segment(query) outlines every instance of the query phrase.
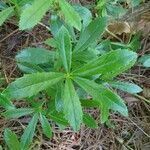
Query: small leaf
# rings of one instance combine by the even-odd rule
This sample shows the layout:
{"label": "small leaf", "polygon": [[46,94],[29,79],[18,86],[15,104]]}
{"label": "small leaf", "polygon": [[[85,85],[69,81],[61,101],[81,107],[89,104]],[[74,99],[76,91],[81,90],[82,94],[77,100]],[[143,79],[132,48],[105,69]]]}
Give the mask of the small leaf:
{"label": "small leaf", "polygon": [[69,3],[65,0],[59,0],[59,4],[63,14],[64,14],[65,20],[68,24],[74,27],[80,31],[81,29],[81,19],[79,15]]}
{"label": "small leaf", "polygon": [[64,78],[64,74],[60,73],[48,72],[44,72],[42,73],[35,73],[27,75],[24,75],[24,77],[18,79],[9,85],[3,93],[7,95],[12,98],[20,99],[21,98],[30,97],[35,95],[39,92],[43,90],[45,90],[49,87],[55,84]]}
{"label": "small leaf", "polygon": [[87,8],[80,5],[77,5],[73,6],[76,12],[78,12],[78,13],[83,21],[83,25],[82,29],[84,29],[87,25],[88,27],[88,25],[92,20],[92,14],[88,8],[87,10]]}
{"label": "small leaf", "polygon": [[115,18],[121,18],[125,13],[126,15],[127,10],[125,8],[124,9],[122,5],[115,5],[112,3],[113,4],[109,3],[106,5],[107,14]]}
{"label": "small leaf", "polygon": [[21,30],[30,29],[40,22],[43,17],[48,10],[52,4],[52,0],[34,0],[34,3],[33,1],[32,5],[29,6],[24,9],[22,13],[20,18],[19,27]]}
{"label": "small leaf", "polygon": [[5,95],[4,97],[1,93],[0,95],[0,105],[6,109],[9,110],[9,109],[13,109],[14,107],[10,100],[8,100],[8,97],[7,99]]}
{"label": "small leaf", "polygon": [[141,0],[130,0],[131,2],[132,7],[134,7],[138,6],[141,2]]}
{"label": "small leaf", "polygon": [[40,117],[40,121],[42,126],[43,132],[48,138],[51,138],[52,136],[52,130],[49,123],[47,119],[44,115],[41,114]]}
{"label": "small leaf", "polygon": [[150,67],[150,58],[146,60],[143,64],[143,66],[148,67]]}
{"label": "small leaf", "polygon": [[30,108],[20,108],[18,109],[14,109],[8,110],[2,114],[4,115],[4,116],[9,119],[12,118],[17,118],[31,114],[34,112],[34,109]]}
{"label": "small leaf", "polygon": [[86,64],[81,67],[73,72],[73,74],[81,76],[88,76],[97,75],[101,75],[101,79],[111,79],[116,76],[128,69],[135,63],[137,58],[137,54],[134,52],[126,50],[114,50],[116,51],[111,51],[101,56],[94,60],[93,60]]}
{"label": "small leaf", "polygon": [[7,20],[9,16],[11,16],[12,12],[13,14],[14,8],[13,7],[9,7],[4,9],[0,12],[0,27],[6,20],[6,18]]}
{"label": "small leaf", "polygon": [[21,138],[21,145],[22,149],[23,149],[27,150],[32,142],[32,141],[34,134],[35,130],[38,120],[38,114],[35,114],[33,117],[24,131],[24,132]]}
{"label": "small leaf", "polygon": [[57,33],[63,24],[63,23],[57,15],[53,15],[53,13],[50,18],[50,26],[51,32],[54,37],[58,34]]}
{"label": "small leaf", "polygon": [[56,48],[57,48],[57,44],[55,39],[53,38],[49,38],[45,41],[44,42],[45,44],[51,47]]}
{"label": "small leaf", "polygon": [[82,51],[86,49],[94,42],[95,42],[98,37],[100,37],[101,34],[105,31],[106,25],[106,18],[97,18],[89,24],[84,30],[80,36],[79,40],[76,46],[75,45],[75,50],[73,51],[77,52]]}
{"label": "small leaf", "polygon": [[150,54],[146,54],[140,58],[139,61],[139,62],[143,64],[144,67],[150,67]]}
{"label": "small leaf", "polygon": [[50,118],[51,119],[58,124],[60,124],[64,126],[68,126],[68,123],[66,119],[64,119],[64,115],[61,113],[55,112],[53,113],[48,115]]}
{"label": "small leaf", "polygon": [[132,40],[128,45],[128,47],[132,49],[134,51],[140,50],[139,49],[141,45],[140,40],[140,35],[142,34],[138,33],[136,34],[135,35]]}
{"label": "small leaf", "polygon": [[113,82],[108,83],[113,87],[121,90],[132,94],[140,93],[142,90],[138,85],[132,83],[124,82],[117,81],[113,81]]}
{"label": "small leaf", "polygon": [[11,130],[6,128],[4,132],[4,137],[5,141],[9,148],[9,150],[21,150],[21,146],[17,138],[16,134],[11,131]]}
{"label": "small leaf", "polygon": [[60,57],[61,57],[64,67],[67,73],[68,72],[69,72],[71,67],[72,51],[72,46],[70,36],[68,31],[63,25],[58,32],[58,34],[56,36],[57,43]]}
{"label": "small leaf", "polygon": [[80,86],[89,94],[98,102],[99,102],[99,106],[101,110],[101,122],[103,123],[108,120],[109,113],[109,109],[120,112],[122,115],[126,116],[128,115],[128,111],[126,106],[121,98],[110,90],[103,86],[98,84],[93,81],[90,81],[90,80],[78,77],[76,77],[75,76],[74,81]]}
{"label": "small leaf", "polygon": [[80,125],[82,122],[82,118],[83,114],[81,105],[79,99],[78,95],[77,95],[72,82],[70,79],[66,79],[66,81],[64,91],[64,113],[66,118],[69,122],[74,131],[78,131],[80,127]]}
{"label": "small leaf", "polygon": [[84,125],[85,123],[88,127],[93,128],[97,128],[97,124],[93,117],[87,113],[84,113],[83,118]]}

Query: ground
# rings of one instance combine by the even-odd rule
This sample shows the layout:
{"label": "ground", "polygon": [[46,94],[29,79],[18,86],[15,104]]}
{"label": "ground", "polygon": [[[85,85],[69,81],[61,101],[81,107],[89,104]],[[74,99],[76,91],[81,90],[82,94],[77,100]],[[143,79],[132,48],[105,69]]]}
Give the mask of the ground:
{"label": "ground", "polygon": [[[99,123],[99,127],[96,129],[90,129],[83,125],[78,133],[74,133],[70,128],[65,129],[64,131],[60,131],[57,126],[53,124],[54,135],[52,140],[45,138],[42,134],[40,126],[38,126],[37,135],[33,144],[33,149],[38,150],[149,150],[150,148],[150,93],[150,68],[145,68],[140,65],[136,64],[131,70],[123,74],[118,78],[122,78],[128,81],[133,81],[140,85],[144,90],[140,95],[131,95],[124,93],[119,94],[124,98],[129,109],[129,117],[125,118],[114,113],[111,113],[110,120],[112,124],[106,126]],[[4,78],[4,83],[0,83],[0,88],[1,90],[16,77],[21,76],[21,74],[17,68],[14,58],[17,52],[26,47],[33,46],[38,46],[42,47],[46,45],[42,44],[44,40],[49,37],[49,33],[44,27],[40,26],[35,27],[32,31],[28,31],[24,32],[18,30],[15,24],[12,19],[0,28],[0,66],[1,72]],[[3,136],[3,132],[6,127],[11,128],[16,134],[20,135],[23,129],[29,120],[31,118],[24,118],[12,120],[7,120],[0,116],[0,144],[4,145]],[[149,26],[147,24],[141,28],[143,28],[142,32],[143,32],[141,39],[141,47],[138,52],[140,56],[146,53],[150,53],[150,33],[148,30]],[[99,113],[96,109],[94,110],[87,110],[99,121]],[[22,101],[14,103],[18,107],[27,105]],[[1,113],[4,109],[0,109]],[[138,22],[143,21],[139,20]]]}

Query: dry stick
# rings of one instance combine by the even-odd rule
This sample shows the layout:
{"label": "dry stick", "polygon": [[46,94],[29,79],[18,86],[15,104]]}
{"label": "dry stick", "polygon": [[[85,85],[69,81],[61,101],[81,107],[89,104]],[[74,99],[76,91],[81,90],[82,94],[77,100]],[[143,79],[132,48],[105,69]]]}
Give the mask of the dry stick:
{"label": "dry stick", "polygon": [[150,137],[150,135],[149,135],[140,127],[131,119],[129,118],[127,119],[131,121],[129,122],[132,122],[139,130],[143,132],[143,134],[147,136],[149,139]]}
{"label": "dry stick", "polygon": [[145,101],[146,102],[150,104],[150,100],[147,99],[142,96],[138,95],[139,94],[135,94],[133,95],[140,99]]}
{"label": "dry stick", "polygon": [[36,141],[32,144],[34,145],[30,145],[32,146],[28,149],[31,150],[32,150],[37,144],[39,148],[41,146],[41,142],[37,141]]}
{"label": "dry stick", "polygon": [[5,70],[3,70],[5,79],[7,84],[9,84],[9,81],[7,76]]}
{"label": "dry stick", "polygon": [[49,27],[44,24],[40,22],[38,24],[44,27],[49,31],[51,31]]}
{"label": "dry stick", "polygon": [[106,28],[107,33],[108,33],[112,36],[118,40],[122,43],[123,43],[122,39],[117,36],[113,33],[107,29]]}
{"label": "dry stick", "polygon": [[0,43],[4,41],[8,38],[20,30],[18,29],[15,30],[9,34],[4,38],[0,41]]}
{"label": "dry stick", "polygon": [[17,67],[17,66],[16,65],[12,71],[11,70],[9,77],[8,75],[9,80],[16,69]]}

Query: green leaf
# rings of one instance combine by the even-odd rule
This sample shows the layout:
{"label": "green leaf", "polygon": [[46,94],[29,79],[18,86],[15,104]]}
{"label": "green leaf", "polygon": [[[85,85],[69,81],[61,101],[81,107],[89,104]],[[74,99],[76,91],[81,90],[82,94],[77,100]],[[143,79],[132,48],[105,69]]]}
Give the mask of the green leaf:
{"label": "green leaf", "polygon": [[108,83],[113,87],[121,90],[132,94],[140,93],[142,91],[141,87],[138,86],[138,85],[131,83],[118,81],[115,81]]}
{"label": "green leaf", "polygon": [[62,113],[55,112],[51,114],[48,114],[48,115],[50,118],[52,120],[58,124],[60,124],[64,126],[68,126],[68,123],[66,119],[64,119],[64,115],[60,114]]}
{"label": "green leaf", "polygon": [[6,109],[9,110],[9,109],[13,109],[14,107],[10,100],[8,98],[7,99],[5,95],[4,97],[1,93],[0,96],[0,105]]}
{"label": "green leaf", "polygon": [[150,67],[150,56],[143,64],[143,66],[148,67]]}
{"label": "green leaf", "polygon": [[16,56],[16,60],[19,68],[25,72],[30,73],[36,72],[42,70],[41,66],[44,66],[46,64],[52,64],[52,63],[54,60],[55,52],[47,50],[48,49],[40,48],[28,48],[24,49],[19,53]]}
{"label": "green leaf", "polygon": [[109,39],[105,39],[107,40],[104,40],[96,46],[96,50],[97,50],[99,55],[102,55],[110,51],[112,46],[111,47],[111,43]]}
{"label": "green leaf", "polygon": [[81,29],[81,19],[79,15],[69,3],[65,0],[59,0],[59,4],[62,12],[64,14],[65,20],[68,24],[74,27],[80,31]]}
{"label": "green leaf", "polygon": [[53,38],[49,38],[45,41],[44,42],[45,44],[51,47],[56,48],[57,48],[57,44],[55,39]]}
{"label": "green leaf", "polygon": [[34,0],[33,4],[32,2],[32,5],[29,6],[24,9],[21,14],[19,25],[19,27],[21,30],[30,29],[40,22],[43,17],[48,10],[52,4],[52,0]]}
{"label": "green leaf", "polygon": [[18,99],[22,98],[29,97],[36,95],[39,92],[46,89],[51,86],[55,84],[64,78],[64,74],[60,73],[50,72],[45,72],[41,73],[35,73],[27,75],[25,75],[21,78],[18,79],[10,84],[3,93],[7,95],[11,98]]}
{"label": "green leaf", "polygon": [[144,67],[150,67],[150,54],[146,54],[140,58],[139,61],[139,62],[143,64]]}
{"label": "green leaf", "polygon": [[41,114],[40,117],[40,121],[42,126],[43,132],[48,138],[51,138],[52,136],[52,130],[49,123],[47,119],[44,115]]}
{"label": "green leaf", "polygon": [[23,149],[27,150],[32,142],[32,141],[36,127],[38,120],[38,114],[35,114],[33,117],[24,131],[24,132],[21,138],[21,145],[22,149]]}
{"label": "green leaf", "polygon": [[84,89],[83,91],[83,89],[79,87],[80,88],[76,88],[77,95],[78,95],[81,102],[82,99],[86,99],[88,96],[88,95],[85,91]]}
{"label": "green leaf", "polygon": [[73,72],[74,75],[84,76],[101,75],[100,77],[103,79],[111,79],[116,76],[128,69],[135,63],[137,58],[137,54],[134,52],[126,50],[114,50],[116,51],[111,51],[101,56],[94,60],[93,60],[86,64],[82,67],[78,69]]}
{"label": "green leaf", "polygon": [[97,128],[97,124],[95,120],[92,116],[87,113],[84,113],[83,118],[83,120],[84,124],[88,126],[89,127],[95,129],[93,128]]}
{"label": "green leaf", "polygon": [[14,1],[14,5],[15,3],[20,6],[25,7],[25,5],[27,5],[32,4],[33,0],[12,0],[10,1]]}
{"label": "green leaf", "polygon": [[26,62],[17,62],[18,68],[25,73],[29,73],[27,74],[39,72],[44,72],[44,71],[40,66]]}
{"label": "green leaf", "polygon": [[128,45],[128,47],[132,49],[134,51],[140,50],[139,49],[141,45],[140,40],[140,38],[141,34],[139,33],[135,34],[135,35],[132,40]]}
{"label": "green leaf", "polygon": [[42,48],[29,48],[31,47],[21,50],[21,52],[16,55],[16,60],[19,62],[26,62],[38,65],[39,64],[44,64],[52,62],[54,59],[54,57],[55,53],[46,49]]}
{"label": "green leaf", "polygon": [[82,51],[86,49],[94,42],[95,42],[98,37],[100,37],[101,34],[105,31],[106,25],[106,18],[97,18],[89,24],[84,30],[80,36],[79,40],[76,46],[75,45],[75,50],[73,51],[77,52]]}
{"label": "green leaf", "polygon": [[141,2],[141,0],[130,0],[131,2],[132,7],[134,7],[138,6]]}
{"label": "green leaf", "polygon": [[63,110],[63,96],[62,98],[63,94],[63,87],[62,83],[61,83],[57,84],[57,85],[55,97],[55,106],[57,111],[60,112]]}
{"label": "green leaf", "polygon": [[92,14],[88,8],[87,10],[87,8],[80,5],[77,5],[73,6],[76,12],[78,12],[78,13],[83,21],[83,28],[82,26],[83,30],[87,25],[88,27],[88,25],[92,20]]}
{"label": "green leaf", "polygon": [[0,144],[0,150],[3,150],[2,146]]}
{"label": "green leaf", "polygon": [[67,73],[68,72],[69,72],[71,67],[72,51],[72,46],[70,36],[68,31],[63,25],[58,32],[58,33],[56,37],[58,48],[60,57],[61,57],[64,67]]}
{"label": "green leaf", "polygon": [[73,55],[72,63],[72,67],[73,69],[78,68],[82,66],[84,65],[82,64],[89,62],[89,59],[91,62],[92,59],[96,59],[97,57],[97,51],[94,49],[90,49],[89,47],[89,49],[79,52],[77,53],[79,54]]}
{"label": "green leaf", "polygon": [[9,150],[21,150],[21,147],[19,142],[15,133],[13,133],[10,129],[6,128],[4,132],[4,137],[5,141],[9,148]]}
{"label": "green leaf", "polygon": [[113,3],[111,4],[112,3],[108,4],[107,3],[106,7],[108,15],[109,15],[115,18],[120,18],[124,15],[126,14],[127,10],[126,9],[121,6],[123,5],[114,5]]}
{"label": "green leaf", "polygon": [[7,110],[6,112],[2,113],[5,117],[9,119],[12,118],[17,118],[31,114],[34,112],[34,109],[30,108],[18,108],[20,109],[15,109]]}
{"label": "green leaf", "polygon": [[66,23],[67,22],[63,22],[62,18],[61,20],[61,15],[60,17],[56,15],[53,15],[52,13],[50,20],[49,24],[50,24],[51,33],[52,33],[55,38],[57,34],[61,27],[64,25],[65,27],[68,31],[71,37],[72,41],[72,42],[76,42],[76,36],[74,30],[74,28]]}
{"label": "green leaf", "polygon": [[65,27],[68,31],[70,35],[71,41],[72,39],[72,43],[76,43],[77,42],[76,38],[76,34],[74,28],[73,27],[68,25],[67,23],[63,23]]}
{"label": "green leaf", "polygon": [[72,82],[71,79],[66,79],[66,81],[64,91],[64,113],[66,118],[69,122],[71,126],[74,130],[74,131],[78,131],[80,127],[81,122],[82,124],[82,120],[83,114],[82,109],[79,99],[78,95],[77,95]]}
{"label": "green leaf", "polygon": [[63,23],[57,15],[53,15],[53,13],[50,18],[50,26],[51,32],[54,37],[58,34],[57,33],[61,27]]}
{"label": "green leaf", "polygon": [[7,20],[10,15],[11,17],[11,13],[12,14],[14,10],[13,7],[9,7],[7,8],[6,8],[0,12],[0,27],[6,20],[6,18]]}
{"label": "green leaf", "polygon": [[90,108],[93,107],[91,108],[95,107],[95,108],[99,107],[99,102],[96,102],[98,101],[91,99],[93,100],[85,99],[87,100],[82,100],[80,101],[82,106],[83,107],[88,108]]}
{"label": "green leaf", "polygon": [[0,2],[0,10],[2,10],[6,8],[7,8],[7,6],[5,2],[1,1]]}
{"label": "green leaf", "polygon": [[74,80],[80,86],[89,94],[97,101],[99,102],[99,106],[101,110],[101,122],[103,123],[108,120],[109,113],[109,109],[120,112],[122,115],[126,116],[128,115],[128,111],[126,106],[121,98],[110,90],[103,86],[98,84],[93,81],[90,81],[90,80],[78,77],[75,77]]}

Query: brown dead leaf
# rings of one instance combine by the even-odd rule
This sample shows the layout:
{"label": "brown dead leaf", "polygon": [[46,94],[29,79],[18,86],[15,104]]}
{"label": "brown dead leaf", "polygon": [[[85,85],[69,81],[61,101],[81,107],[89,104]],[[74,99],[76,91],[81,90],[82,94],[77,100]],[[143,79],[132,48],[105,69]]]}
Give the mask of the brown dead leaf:
{"label": "brown dead leaf", "polygon": [[108,30],[114,34],[120,35],[124,33],[131,33],[131,28],[128,22],[112,22],[114,23],[110,23],[108,27]]}
{"label": "brown dead leaf", "polygon": [[144,87],[143,90],[143,94],[145,98],[150,98],[150,88],[148,87]]}

